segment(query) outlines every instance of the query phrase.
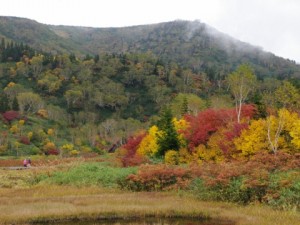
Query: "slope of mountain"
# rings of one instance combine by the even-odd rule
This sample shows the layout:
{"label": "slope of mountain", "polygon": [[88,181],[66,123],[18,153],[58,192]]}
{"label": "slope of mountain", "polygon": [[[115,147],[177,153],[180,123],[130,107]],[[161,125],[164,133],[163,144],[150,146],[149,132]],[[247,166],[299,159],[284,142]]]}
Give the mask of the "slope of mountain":
{"label": "slope of mountain", "polygon": [[196,114],[207,108],[229,108],[233,105],[227,75],[235,71],[239,64],[248,63],[251,67],[247,73],[252,69],[261,80],[255,84],[255,91],[250,94],[245,102],[257,107],[257,117],[265,118],[270,102],[278,109],[286,104],[298,109],[300,83],[298,79],[292,79],[300,76],[300,66],[293,62],[263,51],[259,48],[236,40],[200,22],[176,21],[149,25],[118,28],[95,28],[45,25],[31,20],[9,17],[0,17],[0,132],[4,138],[0,140],[0,154],[14,155],[16,149],[25,154],[43,153],[48,154],[58,154],[57,146],[61,148],[66,143],[76,143],[76,148],[70,148],[70,154],[78,154],[78,149],[85,153],[86,147],[99,151],[116,143],[122,143],[139,130],[156,122],[159,114],[164,107],[170,107],[177,118],[184,113]]}
{"label": "slope of mountain", "polygon": [[76,52],[78,47],[70,42],[59,36],[49,28],[49,26],[42,24],[32,20],[14,17],[0,17],[0,37],[16,42],[22,42],[34,48],[42,51],[55,53],[60,52],[68,52],[72,51]]}
{"label": "slope of mountain", "polygon": [[294,61],[288,60],[278,57],[271,53],[265,52],[260,48],[237,40],[214,29],[205,24],[198,21],[176,21],[156,24],[117,28],[97,28],[44,25],[31,20],[11,17],[0,17],[0,36],[18,42],[23,42],[37,49],[53,53],[60,52],[74,53],[79,55],[108,53],[141,52],[151,51],[163,61],[174,61],[183,67],[190,68],[196,71],[205,71],[210,70],[227,72],[233,69],[238,65],[245,62],[252,64],[258,76],[296,77],[300,76],[300,66],[296,65]]}

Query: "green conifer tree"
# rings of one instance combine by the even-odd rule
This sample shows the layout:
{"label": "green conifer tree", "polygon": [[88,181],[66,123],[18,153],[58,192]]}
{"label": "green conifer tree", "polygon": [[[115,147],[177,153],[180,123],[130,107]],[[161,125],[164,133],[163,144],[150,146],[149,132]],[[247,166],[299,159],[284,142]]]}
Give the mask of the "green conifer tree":
{"label": "green conifer tree", "polygon": [[9,100],[6,94],[1,94],[0,99],[0,112],[5,112],[9,110],[10,109],[9,106]]}
{"label": "green conifer tree", "polygon": [[19,111],[19,106],[18,101],[16,96],[13,100],[12,105],[12,110],[17,111]]}
{"label": "green conifer tree", "polygon": [[170,150],[179,150],[180,146],[179,140],[178,139],[178,135],[172,120],[173,120],[172,112],[171,112],[170,108],[166,108],[168,109],[163,110],[163,112],[160,120],[159,120],[157,125],[160,131],[161,129],[162,133],[162,134],[158,136],[158,140],[157,141],[158,145],[158,149],[157,156],[164,156],[167,151]]}
{"label": "green conifer tree", "polygon": [[181,108],[181,116],[183,116],[188,113],[189,109],[188,111],[188,102],[186,97],[184,97],[183,100]]}

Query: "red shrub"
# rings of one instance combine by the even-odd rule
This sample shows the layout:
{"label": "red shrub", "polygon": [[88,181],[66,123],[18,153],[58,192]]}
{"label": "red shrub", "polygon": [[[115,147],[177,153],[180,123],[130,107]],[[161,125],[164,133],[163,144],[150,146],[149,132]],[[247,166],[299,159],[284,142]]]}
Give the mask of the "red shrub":
{"label": "red shrub", "polygon": [[178,167],[172,167],[165,165],[159,164],[161,165],[147,165],[141,166],[137,174],[132,174],[127,177],[125,186],[131,190],[140,191],[155,191],[184,188],[187,187],[190,183],[192,176],[189,169]]}
{"label": "red shrub", "polygon": [[21,136],[20,138],[20,142],[23,144],[28,145],[30,145],[30,139],[26,136]]}
{"label": "red shrub", "polygon": [[231,179],[242,176],[247,177],[247,182],[244,184],[249,187],[254,186],[262,186],[267,185],[268,179],[268,174],[277,171],[284,171],[292,169],[297,169],[300,165],[300,156],[290,155],[286,153],[277,152],[277,155],[266,153],[261,153],[252,158],[248,161],[244,161],[240,160],[221,163],[220,164],[210,163],[204,163],[201,165],[191,165],[191,172],[194,176],[199,177],[203,179],[206,185],[210,186],[214,186],[218,184],[227,185]]}
{"label": "red shrub", "polygon": [[141,165],[141,164],[146,162],[147,160],[146,158],[140,155],[135,154],[133,155],[127,155],[121,159],[122,165],[123,167],[127,167]]}
{"label": "red shrub", "polygon": [[19,118],[19,113],[16,111],[6,111],[6,112],[2,114],[4,119],[8,121],[9,122],[11,121]]}
{"label": "red shrub", "polygon": [[57,149],[51,149],[47,151],[46,154],[47,155],[59,155],[60,151]]}

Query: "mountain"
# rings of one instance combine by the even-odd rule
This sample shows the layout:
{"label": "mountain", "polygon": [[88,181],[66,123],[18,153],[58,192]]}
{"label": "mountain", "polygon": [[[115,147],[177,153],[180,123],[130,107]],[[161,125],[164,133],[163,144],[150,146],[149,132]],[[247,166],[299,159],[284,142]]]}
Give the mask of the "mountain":
{"label": "mountain", "polygon": [[117,28],[99,28],[45,25],[32,20],[13,17],[0,17],[0,37],[17,42],[22,42],[36,49],[55,54],[60,53],[73,53],[79,56],[89,54],[93,55],[105,53],[113,53],[118,54],[127,52],[132,53],[144,53],[150,51],[156,55],[159,59],[165,62],[177,62],[181,67],[190,68],[196,71],[224,71],[221,73],[226,73],[236,68],[237,65],[245,62],[251,64],[255,69],[256,74],[260,77],[275,76],[280,78],[289,77],[300,77],[300,66],[293,61],[276,56],[259,48],[237,40],[227,35],[222,33],[207,25],[198,21],[175,21],[156,24]]}
{"label": "mountain", "polygon": [[251,107],[256,106],[256,118],[264,118],[272,105],[275,110],[287,106],[299,110],[300,66],[293,61],[278,57],[259,48],[237,40],[198,21],[177,21],[148,25],[117,28],[96,28],[46,25],[31,20],[12,17],[0,17],[0,134],[0,155],[15,155],[16,150],[23,154],[58,154],[60,149],[70,150],[69,155],[92,150],[99,152],[122,143],[141,129],[157,123],[159,114],[166,106],[171,108],[173,115],[179,118],[186,113],[195,115],[208,108],[232,108],[234,103],[230,90],[228,75],[240,68],[244,68],[248,75],[253,73],[253,82],[256,74],[259,80],[245,101]]}

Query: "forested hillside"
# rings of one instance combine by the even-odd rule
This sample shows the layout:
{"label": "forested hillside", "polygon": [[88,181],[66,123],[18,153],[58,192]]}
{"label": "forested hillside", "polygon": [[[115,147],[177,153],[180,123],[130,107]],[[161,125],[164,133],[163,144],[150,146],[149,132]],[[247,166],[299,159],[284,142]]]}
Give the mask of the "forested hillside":
{"label": "forested hillside", "polygon": [[[210,137],[224,137],[226,129],[235,129],[226,149],[230,149],[239,156],[242,150],[233,145],[233,139],[239,137],[243,129],[248,129],[251,119],[264,119],[271,115],[276,116],[279,109],[286,108],[291,113],[298,110],[299,90],[299,65],[227,36],[200,22],[179,21],[150,25],[121,28],[90,28],[43,25],[33,21],[19,18],[0,17],[0,28],[1,43],[0,50],[0,78],[2,123],[1,128],[0,150],[2,155],[35,154],[81,154],[94,151],[100,153],[124,144],[133,136],[140,132],[146,135],[149,127],[151,132],[156,133],[165,128],[159,127],[161,114],[165,108],[171,108],[171,116],[179,120],[183,119],[185,126],[172,131],[181,135],[182,142],[176,144],[172,150],[186,149],[191,153],[202,145],[209,151]],[[238,99],[239,79],[244,77],[249,80],[249,90]],[[153,151],[162,151],[157,155],[162,156],[170,149],[159,150],[152,146],[151,154],[146,150],[145,155],[155,155]],[[202,130],[198,127],[194,127],[196,133],[187,133],[193,124],[210,127]],[[218,157],[214,156],[206,158],[215,160],[234,157],[229,153]],[[199,125],[197,121],[202,116],[208,120],[208,124]],[[237,78],[229,76],[236,73]],[[284,132],[296,132],[289,129]],[[219,113],[227,114],[220,117]],[[156,145],[161,141],[155,140]],[[217,129],[222,128],[222,132]]]}

